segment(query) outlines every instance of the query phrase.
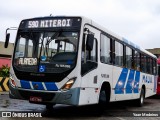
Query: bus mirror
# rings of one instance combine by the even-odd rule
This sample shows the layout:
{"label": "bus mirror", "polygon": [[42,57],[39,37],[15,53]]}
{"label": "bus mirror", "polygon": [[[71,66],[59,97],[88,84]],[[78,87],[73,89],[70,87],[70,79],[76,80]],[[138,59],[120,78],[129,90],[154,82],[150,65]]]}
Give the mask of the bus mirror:
{"label": "bus mirror", "polygon": [[91,50],[93,49],[94,39],[94,35],[92,34],[88,34],[87,37],[86,46],[86,50],[92,51]]}
{"label": "bus mirror", "polygon": [[55,44],[56,42],[57,44],[61,42],[59,40],[55,40]]}
{"label": "bus mirror", "polygon": [[6,36],[6,38],[4,46],[6,49],[8,46],[10,37],[10,33],[7,33]]}

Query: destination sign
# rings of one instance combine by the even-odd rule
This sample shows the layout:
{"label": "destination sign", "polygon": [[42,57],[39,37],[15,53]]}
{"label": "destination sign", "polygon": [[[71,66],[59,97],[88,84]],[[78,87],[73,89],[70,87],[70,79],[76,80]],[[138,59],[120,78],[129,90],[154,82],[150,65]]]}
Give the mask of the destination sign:
{"label": "destination sign", "polygon": [[37,65],[37,58],[19,58],[19,65]]}
{"label": "destination sign", "polygon": [[44,28],[59,27],[71,27],[72,25],[72,19],[53,19],[45,20],[47,19],[43,20],[31,20],[27,21],[26,28]]}

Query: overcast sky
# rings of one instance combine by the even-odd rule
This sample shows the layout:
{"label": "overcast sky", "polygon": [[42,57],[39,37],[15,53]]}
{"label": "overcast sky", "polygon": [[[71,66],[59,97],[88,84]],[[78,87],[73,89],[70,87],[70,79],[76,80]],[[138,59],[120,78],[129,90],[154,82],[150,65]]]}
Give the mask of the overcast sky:
{"label": "overcast sky", "polygon": [[[149,48],[160,48],[160,0],[0,0],[0,41],[4,41],[5,37],[5,32],[6,28],[11,27],[17,27],[22,19],[37,17],[44,16],[49,16],[50,14],[55,15],[68,15],[85,16],[93,20],[102,26],[119,35],[133,42],[146,49]],[[10,42],[14,42],[16,33],[12,32]]]}

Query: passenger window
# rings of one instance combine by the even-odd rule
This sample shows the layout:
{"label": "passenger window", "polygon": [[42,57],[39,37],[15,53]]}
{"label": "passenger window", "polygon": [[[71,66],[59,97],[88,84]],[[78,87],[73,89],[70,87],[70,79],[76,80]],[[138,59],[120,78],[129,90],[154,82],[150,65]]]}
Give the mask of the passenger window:
{"label": "passenger window", "polygon": [[123,60],[124,62],[123,57],[124,59],[123,54],[123,45],[120,43],[116,41],[115,42],[115,62],[114,60],[115,64],[115,65],[122,66],[123,66]]}
{"label": "passenger window", "polygon": [[153,60],[154,59],[150,58],[150,74],[153,74]]}
{"label": "passenger window", "polygon": [[132,49],[126,46],[126,67],[128,68],[132,68],[132,61],[133,63],[132,58]]}
{"label": "passenger window", "polygon": [[102,63],[107,63],[108,65],[111,61],[111,59],[110,52],[111,52],[110,49],[110,40],[111,42],[110,38],[109,38],[106,36],[102,34],[101,37],[101,46],[100,57],[101,55],[100,59]]}
{"label": "passenger window", "polygon": [[141,57],[141,68],[142,72],[144,72],[145,74],[146,70],[146,56],[142,54]]}
{"label": "passenger window", "polygon": [[146,63],[146,69],[147,71],[145,72],[150,73],[150,57],[146,57],[146,61],[147,65]]}
{"label": "passenger window", "polygon": [[134,53],[134,68],[139,71],[140,71],[140,53],[136,51]]}
{"label": "passenger window", "polygon": [[[153,60],[153,74],[156,75],[157,75],[157,61],[155,60]],[[159,67],[158,65],[158,74],[160,77],[160,72]]]}

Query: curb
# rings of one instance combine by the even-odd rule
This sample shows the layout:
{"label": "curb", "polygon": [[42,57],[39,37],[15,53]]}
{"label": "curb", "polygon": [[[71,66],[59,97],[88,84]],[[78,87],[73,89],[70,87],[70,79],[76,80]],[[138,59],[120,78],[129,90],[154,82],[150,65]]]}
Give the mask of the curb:
{"label": "curb", "polygon": [[9,92],[0,92],[0,95],[9,95]]}

